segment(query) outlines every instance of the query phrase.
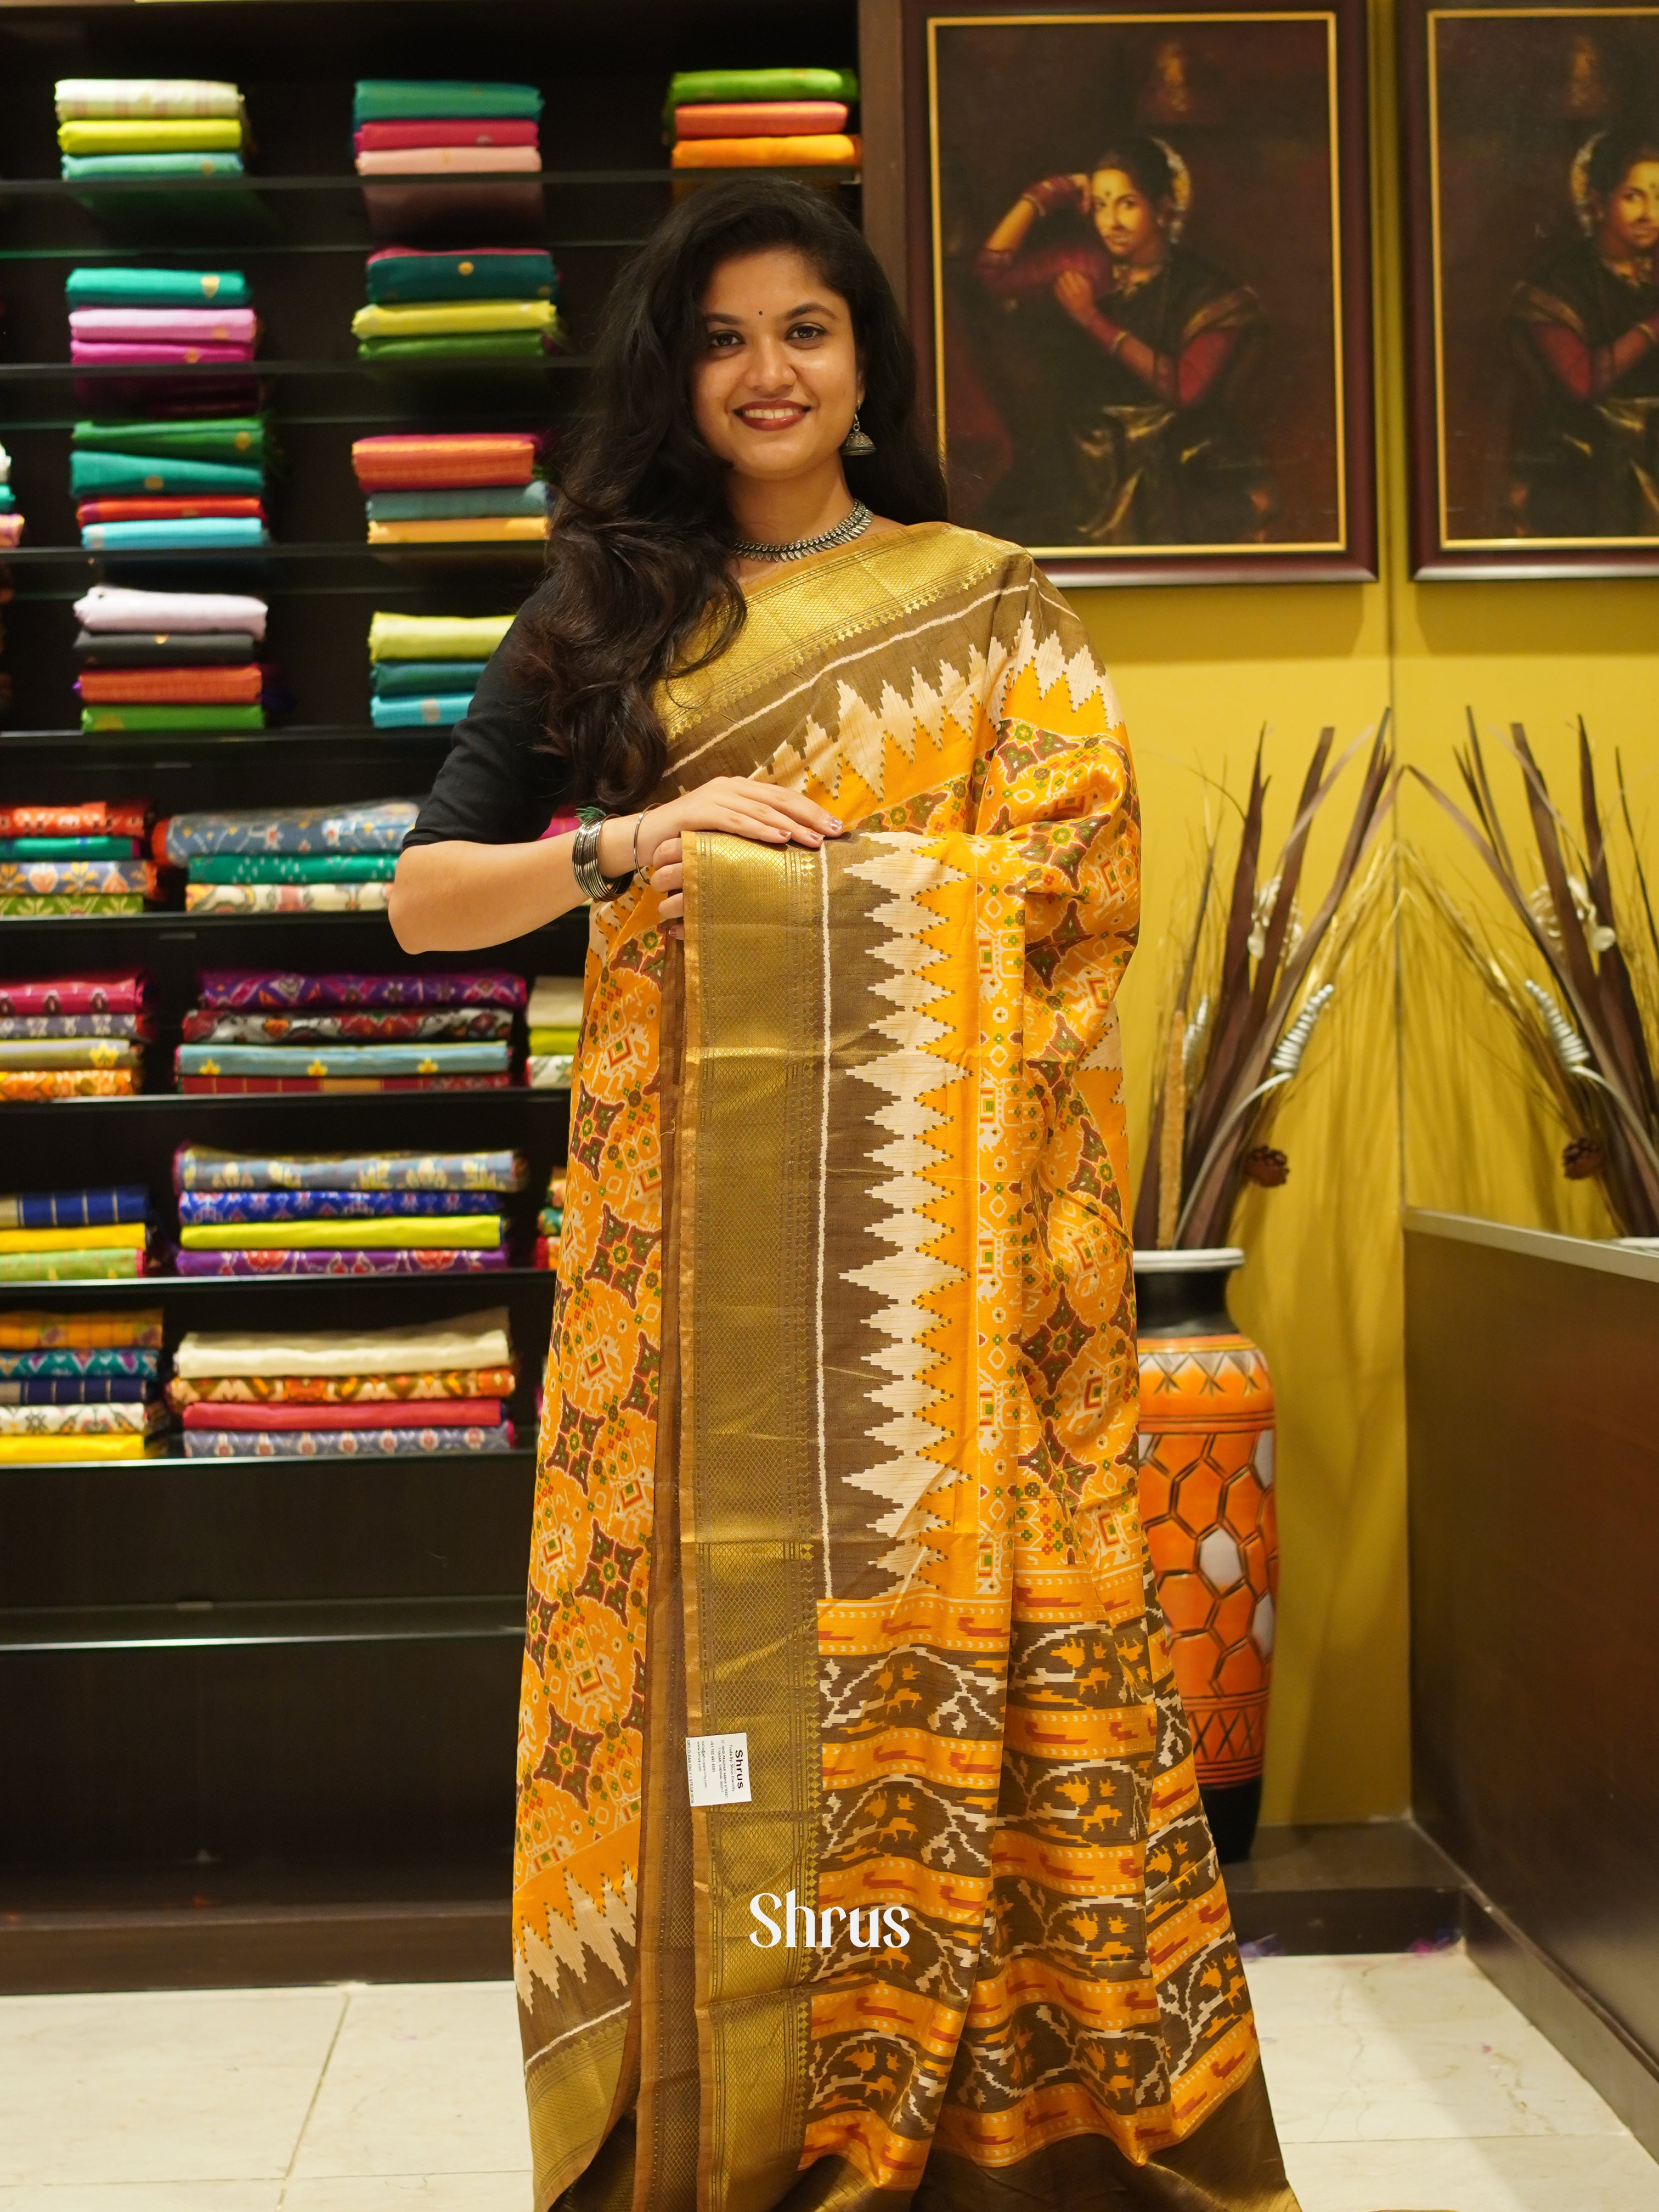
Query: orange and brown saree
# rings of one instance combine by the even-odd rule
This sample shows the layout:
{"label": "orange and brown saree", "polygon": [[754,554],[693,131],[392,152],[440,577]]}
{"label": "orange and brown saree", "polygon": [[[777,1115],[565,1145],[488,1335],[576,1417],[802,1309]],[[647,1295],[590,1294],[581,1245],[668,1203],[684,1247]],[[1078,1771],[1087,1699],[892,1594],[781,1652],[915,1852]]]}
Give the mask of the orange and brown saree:
{"label": "orange and brown saree", "polygon": [[[938,524],[818,558],[757,587],[738,642],[665,701],[672,789],[731,773],[805,788],[849,824],[822,853],[690,839],[684,957],[640,889],[595,911],[535,1513],[522,1710],[514,1928],[538,2207],[576,2212],[850,2212],[1159,2206],[1194,2212],[1293,2212],[1258,2070],[1249,2002],[1200,1802],[1135,1504],[1136,1370],[1115,990],[1133,945],[1139,828],[1119,708],[1076,620],[1023,551]],[[743,1737],[749,1799],[690,1808],[686,1738]]]}

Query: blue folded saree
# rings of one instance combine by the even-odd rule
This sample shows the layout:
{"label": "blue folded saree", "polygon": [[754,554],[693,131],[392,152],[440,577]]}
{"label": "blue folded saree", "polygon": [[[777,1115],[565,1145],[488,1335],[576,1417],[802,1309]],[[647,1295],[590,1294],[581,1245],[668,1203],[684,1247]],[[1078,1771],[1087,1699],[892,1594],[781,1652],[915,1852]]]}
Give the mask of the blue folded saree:
{"label": "blue folded saree", "polygon": [[370,702],[371,721],[375,727],[391,729],[432,727],[452,727],[464,717],[471,703],[471,691],[408,697],[374,697]]}
{"label": "blue folded saree", "polygon": [[245,173],[241,155],[237,152],[198,150],[149,153],[122,153],[62,157],[62,174],[66,179],[88,181],[134,179],[172,180],[197,177],[242,176]]}
{"label": "blue folded saree", "polygon": [[117,551],[125,550],[178,550],[254,546],[270,543],[266,526],[256,518],[199,518],[176,521],[135,522],[85,526],[81,533],[82,547],[94,551]]}
{"label": "blue folded saree", "polygon": [[368,521],[464,518],[544,513],[550,502],[550,486],[538,478],[526,484],[374,492],[366,500]]}

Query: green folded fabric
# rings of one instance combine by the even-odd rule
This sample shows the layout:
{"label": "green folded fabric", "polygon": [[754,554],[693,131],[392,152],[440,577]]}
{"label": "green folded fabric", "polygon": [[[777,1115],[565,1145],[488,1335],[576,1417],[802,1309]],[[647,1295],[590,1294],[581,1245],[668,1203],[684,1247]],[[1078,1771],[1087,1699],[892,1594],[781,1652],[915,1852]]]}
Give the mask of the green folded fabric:
{"label": "green folded fabric", "polygon": [[74,425],[71,434],[72,450],[136,454],[170,455],[198,460],[252,463],[266,458],[266,427],[264,418],[229,416],[209,419],[85,421]]}
{"label": "green folded fabric", "polygon": [[83,732],[129,731],[257,730],[265,727],[264,711],[261,705],[151,704],[130,703],[82,708],[82,727]]}
{"label": "green folded fabric", "polygon": [[365,269],[365,293],[371,304],[392,305],[471,299],[552,299],[557,297],[558,278],[550,255],[543,251],[496,249],[477,252],[383,252],[370,256]]}
{"label": "green folded fabric", "polygon": [[70,489],[76,499],[95,495],[118,495],[223,494],[256,495],[263,492],[264,478],[262,468],[183,459],[164,454],[148,455],[105,452],[72,451],[70,457]]}
{"label": "green folded fabric", "polygon": [[372,673],[374,696],[384,698],[474,691],[488,663],[481,660],[454,660],[441,662],[398,661],[374,663]]}
{"label": "green folded fabric", "polygon": [[520,83],[387,80],[360,80],[354,88],[353,124],[378,120],[472,118],[538,118],[544,105],[540,92],[534,87]]}
{"label": "green folded fabric", "polygon": [[188,865],[191,882],[215,884],[354,882],[390,880],[395,871],[397,854],[217,854],[192,859]]}
{"label": "green folded fabric", "polygon": [[550,505],[550,486],[538,478],[524,485],[464,487],[371,493],[366,501],[369,521],[386,521],[543,514]]}
{"label": "green folded fabric", "polygon": [[240,176],[245,173],[240,153],[220,152],[127,153],[78,156],[64,155],[61,170],[65,179],[91,183],[102,180]]}
{"label": "green folded fabric", "polygon": [[544,333],[533,330],[471,334],[453,333],[417,337],[359,339],[357,353],[362,359],[388,363],[502,359],[520,361],[544,359],[549,350]]}
{"label": "green folded fabric", "polygon": [[143,1254],[139,1250],[118,1249],[91,1249],[47,1253],[0,1253],[0,1282],[58,1281],[134,1279],[141,1273]]}
{"label": "green folded fabric", "polygon": [[669,117],[680,105],[762,101],[830,100],[851,104],[859,99],[857,72],[846,69],[817,68],[718,70],[677,72],[672,79],[665,110]]}
{"label": "green folded fabric", "polygon": [[529,1051],[536,1054],[574,1053],[577,1045],[579,1030],[576,1026],[538,1027],[529,1030]]}
{"label": "green folded fabric", "polygon": [[70,308],[100,307],[247,307],[252,303],[247,276],[241,271],[206,271],[167,269],[77,267],[71,270],[65,282],[66,302]]}
{"label": "green folded fabric", "polygon": [[368,641],[371,660],[427,660],[471,661],[494,653],[515,619],[512,614],[475,617],[410,615],[377,611],[372,617]]}

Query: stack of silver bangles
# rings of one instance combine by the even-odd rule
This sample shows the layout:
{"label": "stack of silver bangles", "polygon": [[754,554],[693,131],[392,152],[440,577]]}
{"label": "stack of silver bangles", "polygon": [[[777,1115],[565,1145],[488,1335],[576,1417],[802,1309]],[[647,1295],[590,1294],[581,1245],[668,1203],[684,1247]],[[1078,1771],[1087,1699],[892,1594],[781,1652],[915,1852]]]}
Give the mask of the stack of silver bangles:
{"label": "stack of silver bangles", "polygon": [[632,876],[632,870],[616,878],[607,878],[599,866],[598,855],[600,835],[608,817],[601,809],[586,808],[579,810],[579,827],[574,836],[571,856],[573,875],[579,889],[588,902],[598,903],[617,897],[628,886]]}

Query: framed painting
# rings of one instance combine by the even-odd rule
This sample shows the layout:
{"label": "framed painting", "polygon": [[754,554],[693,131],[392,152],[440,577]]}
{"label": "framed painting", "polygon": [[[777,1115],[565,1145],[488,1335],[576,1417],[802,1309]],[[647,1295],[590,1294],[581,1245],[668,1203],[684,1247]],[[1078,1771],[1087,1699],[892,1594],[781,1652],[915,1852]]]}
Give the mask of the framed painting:
{"label": "framed painting", "polygon": [[1096,584],[1367,579],[1376,573],[1364,0],[1304,6],[1018,9],[986,0],[954,6],[903,0],[909,302],[958,521],[1029,545],[1059,581]]}
{"label": "framed painting", "polygon": [[1443,8],[1409,0],[1402,21],[1408,232],[1407,301],[1411,354],[1413,567],[1422,579],[1631,575],[1659,572],[1659,7]]}

